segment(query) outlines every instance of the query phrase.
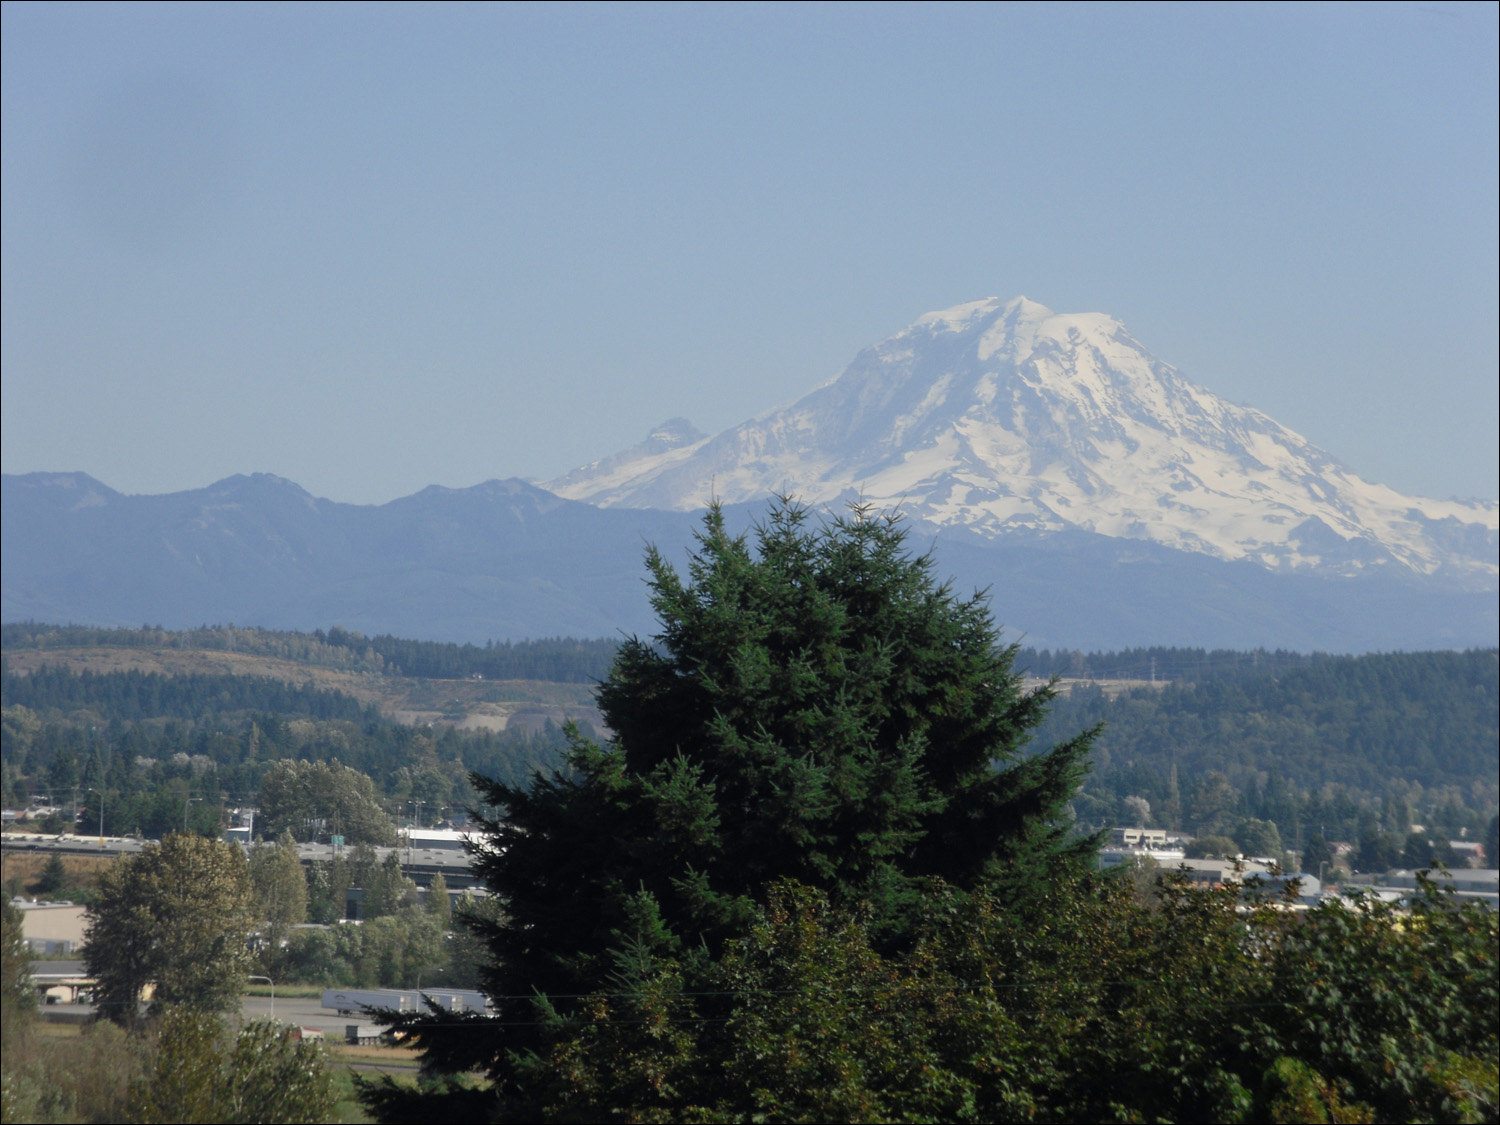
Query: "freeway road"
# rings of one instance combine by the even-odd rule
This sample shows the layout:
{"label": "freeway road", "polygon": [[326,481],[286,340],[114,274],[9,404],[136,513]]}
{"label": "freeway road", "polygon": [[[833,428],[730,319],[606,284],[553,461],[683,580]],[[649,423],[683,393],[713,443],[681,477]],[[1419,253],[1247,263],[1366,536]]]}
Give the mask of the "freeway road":
{"label": "freeway road", "polygon": [[[470,870],[470,858],[464,851],[445,848],[424,848],[402,847],[374,849],[376,859],[383,862],[388,854],[395,853],[404,873],[420,886],[428,886],[436,874],[442,873],[451,892],[476,885]],[[146,844],[156,842],[127,837],[55,836],[10,832],[0,837],[0,845],[6,852],[75,855],[118,855],[139,853]],[[338,851],[330,845],[316,844],[298,844],[297,849],[303,865],[330,861]]]}
{"label": "freeway road", "polygon": [[[359,1021],[339,1016],[337,1012],[322,1008],[318,998],[283,997],[276,997],[274,1005],[274,1018],[280,1022],[321,1029],[329,1039],[343,1039],[346,1024]],[[94,1006],[85,1004],[59,1004],[43,1007],[43,1018],[60,1022],[83,1022],[94,1014]],[[272,1002],[269,997],[245,996],[242,1000],[241,1015],[243,1019],[251,1020],[272,1018]]]}
{"label": "freeway road", "polygon": [[337,1012],[321,1007],[319,998],[277,996],[274,1001],[274,1014],[271,997],[247,996],[242,999],[242,1017],[247,1020],[274,1018],[278,1021],[322,1030],[329,1039],[342,1039],[346,1024],[360,1021],[339,1016]]}

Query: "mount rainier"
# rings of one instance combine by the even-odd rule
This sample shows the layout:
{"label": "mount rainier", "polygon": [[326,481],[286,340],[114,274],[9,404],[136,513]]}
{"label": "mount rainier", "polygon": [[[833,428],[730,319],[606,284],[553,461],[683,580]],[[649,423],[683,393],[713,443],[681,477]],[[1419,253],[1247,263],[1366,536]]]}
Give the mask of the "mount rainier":
{"label": "mount rainier", "polygon": [[360,631],[455,641],[652,632],[656,627],[640,563],[645,542],[684,562],[705,504],[717,497],[733,530],[749,528],[777,492],[841,514],[852,501],[906,514],[916,550],[934,549],[935,568],[959,590],[989,589],[995,613],[1011,635],[1041,647],[1117,649],[1142,645],[1359,651],[1494,645],[1499,628],[1497,503],[1420,500],[1360,479],[1326,453],[1258,411],[1225,402],[1153,357],[1114,320],[1099,314],[1059,315],[1023,298],[979,301],[932,314],[858,355],[840,375],[796,401],[709,438],[679,418],[661,425],[640,445],[539,486],[519,479],[426,490],[382,505],[349,505],[312,496],[292,482],[262,472],[164,496],[126,496],[82,473],[4,474],[0,496],[0,616],[114,625],[220,622],[309,630],[334,624]]}
{"label": "mount rainier", "polygon": [[1156,544],[1227,561],[1246,560],[1273,571],[1348,575],[1388,573],[1435,579],[1448,588],[1493,589],[1497,579],[1497,503],[1417,499],[1363,480],[1307,440],[1253,408],[1232,404],[1192,383],[1148,352],[1117,320],[1103,314],[1059,314],[1023,297],[980,300],[923,316],[907,329],[861,352],[842,373],[804,397],[709,438],[679,418],[663,424],[641,445],[541,485],[560,496],[600,506],[692,510],[714,498],[731,505],[785,492],[819,506],[864,501],[878,508],[898,508],[922,528],[989,539],[1017,536],[1030,540],[1072,530]]}

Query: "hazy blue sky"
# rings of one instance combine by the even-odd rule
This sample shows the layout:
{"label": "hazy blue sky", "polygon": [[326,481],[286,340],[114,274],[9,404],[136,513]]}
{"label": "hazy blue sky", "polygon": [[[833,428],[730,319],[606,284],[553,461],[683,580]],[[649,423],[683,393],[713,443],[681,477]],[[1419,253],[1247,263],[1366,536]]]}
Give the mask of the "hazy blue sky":
{"label": "hazy blue sky", "polygon": [[1113,313],[1158,357],[1219,394],[1257,406],[1373,479],[1422,495],[1497,496],[1497,5],[1434,3],[1387,6],[664,6],[426,7],[3,5],[3,470],[84,470],[127,492],[194,488],[235,472],[273,471],[335,500],[384,501],[429,485],[552,475],[639,441],[654,423],[678,413],[713,432],[802,394],[921,313],[979,297],[1024,294],[1057,310]]}

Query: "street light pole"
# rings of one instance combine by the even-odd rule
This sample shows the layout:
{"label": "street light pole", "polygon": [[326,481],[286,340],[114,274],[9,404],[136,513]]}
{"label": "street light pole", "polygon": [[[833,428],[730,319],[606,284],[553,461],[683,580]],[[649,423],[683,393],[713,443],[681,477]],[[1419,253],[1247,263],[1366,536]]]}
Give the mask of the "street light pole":
{"label": "street light pole", "polygon": [[[416,990],[419,995],[419,1003],[428,999],[422,991],[421,983],[423,972],[420,968],[417,977],[417,983]],[[447,971],[446,969],[441,967],[433,970],[434,975],[441,975]]]}
{"label": "street light pole", "polygon": [[274,1021],[275,1017],[274,998],[274,982],[269,976],[255,975],[251,975],[246,978],[251,981],[265,981],[270,987],[270,999],[271,1003],[270,1010],[270,1018]]}
{"label": "street light pole", "polygon": [[187,834],[188,818],[188,813],[191,802],[197,801],[201,802],[202,798],[196,798],[189,795],[185,795],[184,804],[183,833]]}

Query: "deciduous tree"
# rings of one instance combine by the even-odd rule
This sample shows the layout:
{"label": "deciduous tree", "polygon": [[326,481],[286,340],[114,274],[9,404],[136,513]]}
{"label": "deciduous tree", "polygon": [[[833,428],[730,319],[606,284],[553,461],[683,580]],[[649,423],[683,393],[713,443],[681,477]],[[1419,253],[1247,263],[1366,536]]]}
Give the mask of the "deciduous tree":
{"label": "deciduous tree", "polygon": [[85,957],[90,975],[97,979],[96,1001],[104,1014],[122,1024],[135,1022],[138,1000],[147,984],[155,984],[154,1006],[175,1004],[211,1012],[227,1011],[237,1004],[249,965],[247,938],[256,921],[247,861],[239,848],[195,835],[174,834],[132,856],[123,856],[100,876],[96,900],[89,908]]}
{"label": "deciduous tree", "polygon": [[395,845],[396,831],[391,818],[381,807],[369,777],[338,762],[277,761],[262,779],[260,794],[261,826],[266,836],[277,836],[287,831],[302,839],[324,838],[334,834],[342,835],[349,844]]}
{"label": "deciduous tree", "polygon": [[268,1021],[248,1023],[231,1037],[221,1020],[205,1012],[186,1008],[168,1008],[161,1015],[156,1031],[155,1054],[146,1073],[132,1084],[129,1107],[131,1121],[143,1123],[284,1123],[328,1121],[336,1103],[332,1081],[320,1051],[312,1044],[288,1039],[285,1027]]}
{"label": "deciduous tree", "polygon": [[13,1029],[29,1020],[36,1010],[36,995],[33,990],[29,970],[30,958],[24,936],[24,927],[21,912],[6,900],[0,906],[3,911],[3,926],[0,930],[0,1023],[7,1046]]}
{"label": "deciduous tree", "polygon": [[1493,1121],[1497,1109],[1496,918],[1477,902],[1460,908],[1429,885],[1419,889],[1408,916],[1374,899],[1294,916],[1275,902],[1248,906],[1238,890],[1201,891],[1168,874],[1149,902],[1121,879],[1087,878],[1047,895],[1045,914],[1023,921],[984,890],[963,896],[936,885],[924,903],[920,940],[908,949],[882,953],[860,914],[833,909],[822,891],[779,883],[745,936],[730,942],[707,985],[676,955],[651,959],[582,1002],[582,1014],[539,1055],[520,1063],[536,1095],[533,1113],[543,1120],[1010,1121]]}
{"label": "deciduous tree", "polygon": [[249,870],[254,894],[256,915],[263,924],[263,935],[268,948],[267,965],[273,964],[290,929],[306,920],[307,910],[307,882],[295,843],[290,833],[285,833],[274,847],[259,843],[250,851]]}

